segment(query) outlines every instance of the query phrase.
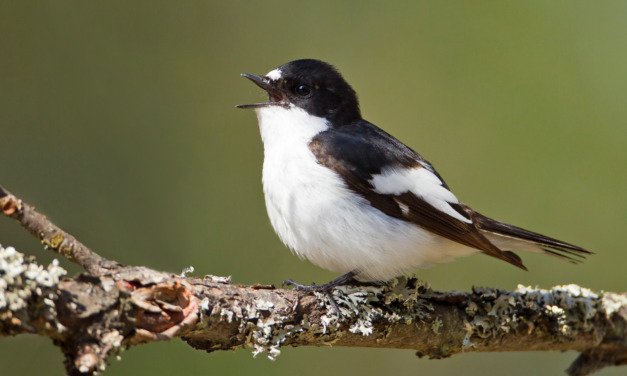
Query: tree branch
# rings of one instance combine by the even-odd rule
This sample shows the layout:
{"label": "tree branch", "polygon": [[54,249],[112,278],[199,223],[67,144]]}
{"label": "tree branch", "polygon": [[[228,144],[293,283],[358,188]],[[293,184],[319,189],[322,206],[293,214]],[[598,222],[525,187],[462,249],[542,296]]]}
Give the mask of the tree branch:
{"label": "tree branch", "polygon": [[0,208],[4,215],[12,218],[16,220],[33,235],[40,240],[45,247],[54,251],[62,255],[71,261],[75,262],[82,266],[86,271],[95,276],[99,276],[104,274],[109,270],[119,266],[118,263],[105,259],[84,245],[71,235],[67,233],[51,222],[42,214],[36,211],[35,208],[19,199],[2,187],[0,185]]}
{"label": "tree branch", "polygon": [[308,294],[261,285],[245,286],[232,284],[228,278],[211,276],[198,278],[161,272],[142,267],[124,266],[101,257],[5,190],[0,189],[0,207],[5,215],[17,220],[48,247],[83,266],[88,273],[72,278],[64,278],[65,271],[55,262],[45,268],[9,247],[0,249],[0,336],[34,333],[52,338],[65,354],[67,374],[92,374],[105,368],[107,358],[121,349],[143,343],[180,337],[194,348],[211,351],[250,347],[255,355],[264,352],[273,360],[284,346],[319,346],[323,345],[412,349],[421,357],[444,358],[460,352],[574,350],[582,353],[567,371],[570,375],[585,375],[606,366],[627,364],[627,294],[597,293],[575,285],[558,286],[548,291],[521,286],[511,292],[487,288],[476,288],[471,292],[437,292],[413,278],[402,278],[383,285],[341,286],[332,292],[342,313],[338,316],[324,295]]}

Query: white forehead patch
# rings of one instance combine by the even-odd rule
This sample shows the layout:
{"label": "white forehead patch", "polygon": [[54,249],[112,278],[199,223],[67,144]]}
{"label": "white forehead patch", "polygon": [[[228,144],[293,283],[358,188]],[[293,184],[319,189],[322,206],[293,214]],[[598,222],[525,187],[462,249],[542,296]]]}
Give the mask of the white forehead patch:
{"label": "white forehead patch", "polygon": [[277,69],[274,69],[266,74],[266,77],[272,80],[276,80],[280,79],[282,74],[281,70]]}

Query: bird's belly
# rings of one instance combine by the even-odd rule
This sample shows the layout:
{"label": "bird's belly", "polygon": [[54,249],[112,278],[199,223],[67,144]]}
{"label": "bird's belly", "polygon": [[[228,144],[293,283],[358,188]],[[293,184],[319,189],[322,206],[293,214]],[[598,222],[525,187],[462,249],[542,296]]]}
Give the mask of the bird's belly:
{"label": "bird's belly", "polygon": [[281,239],[293,252],[319,266],[339,273],[360,270],[360,280],[386,280],[416,268],[436,263],[449,261],[457,257],[474,253],[474,250],[431,233],[411,223],[391,217],[372,207],[367,200],[349,190],[337,173],[320,165],[310,155],[292,156],[288,158],[269,155],[264,159],[263,181],[265,198],[268,214],[273,227]]}

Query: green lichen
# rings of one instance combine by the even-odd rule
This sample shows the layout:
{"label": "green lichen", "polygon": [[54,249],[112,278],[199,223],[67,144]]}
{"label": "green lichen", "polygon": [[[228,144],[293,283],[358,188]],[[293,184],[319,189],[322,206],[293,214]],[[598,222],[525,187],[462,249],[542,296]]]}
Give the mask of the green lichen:
{"label": "green lichen", "polygon": [[53,248],[56,249],[60,246],[65,239],[63,235],[64,234],[58,233],[56,234],[48,240],[46,241],[46,245],[48,245]]}
{"label": "green lichen", "polygon": [[74,260],[73,251],[71,242],[67,243],[63,233],[56,233],[51,237],[42,239],[41,242],[44,246],[44,248],[53,250],[67,258]]}

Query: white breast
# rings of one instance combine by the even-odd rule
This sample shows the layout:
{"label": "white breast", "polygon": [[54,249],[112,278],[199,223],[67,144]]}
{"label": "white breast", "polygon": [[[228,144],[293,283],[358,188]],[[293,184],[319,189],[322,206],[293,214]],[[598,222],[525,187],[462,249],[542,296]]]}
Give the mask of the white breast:
{"label": "white breast", "polygon": [[448,261],[459,256],[471,254],[477,251],[428,232],[413,224],[390,217],[370,206],[368,202],[348,189],[339,175],[318,163],[307,145],[313,137],[329,127],[325,119],[309,115],[303,110],[293,106],[287,109],[279,106],[259,108],[257,112],[264,148],[263,183],[266,205],[271,224],[283,242],[298,255],[321,267],[340,273],[344,273],[357,269],[361,270],[360,279],[369,280],[386,280],[425,265]]}

